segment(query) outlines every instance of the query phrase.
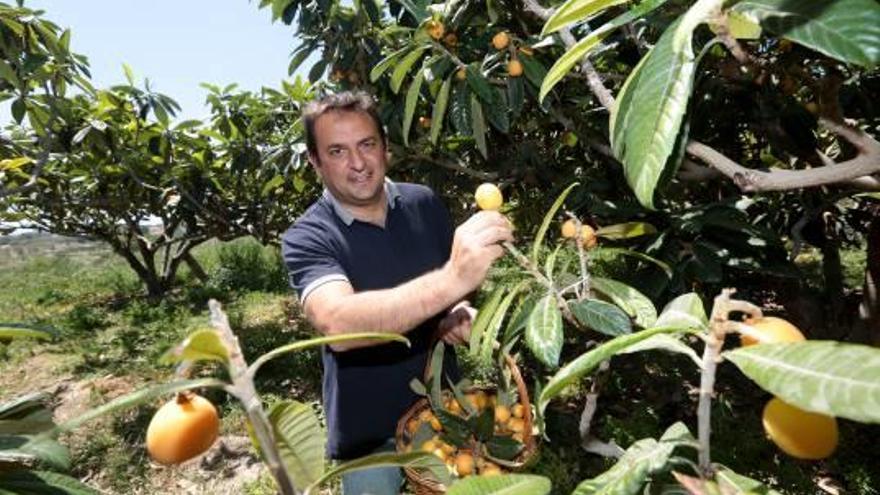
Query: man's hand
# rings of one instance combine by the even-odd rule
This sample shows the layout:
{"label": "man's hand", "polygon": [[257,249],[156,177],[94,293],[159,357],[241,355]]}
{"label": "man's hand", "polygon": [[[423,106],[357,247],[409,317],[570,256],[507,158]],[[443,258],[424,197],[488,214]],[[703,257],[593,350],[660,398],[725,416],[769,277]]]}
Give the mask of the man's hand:
{"label": "man's hand", "polygon": [[438,330],[439,338],[446,343],[451,345],[467,343],[469,341],[472,324],[476,316],[477,310],[471,307],[469,301],[462,301],[452,308],[447,316],[442,319],[438,325]]}
{"label": "man's hand", "polygon": [[513,241],[512,225],[505,217],[496,211],[481,211],[472,216],[456,229],[449,261],[447,266],[462,288],[464,293],[468,293],[476,289],[484,280],[492,263],[505,253],[500,243],[504,241]]}

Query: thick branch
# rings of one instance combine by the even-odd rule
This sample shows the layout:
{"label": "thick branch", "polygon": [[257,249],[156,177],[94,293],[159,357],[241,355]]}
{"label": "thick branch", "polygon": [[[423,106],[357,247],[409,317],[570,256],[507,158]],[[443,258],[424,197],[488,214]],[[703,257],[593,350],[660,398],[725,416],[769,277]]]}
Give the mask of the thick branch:
{"label": "thick branch", "polygon": [[825,119],[820,119],[821,124],[848,141],[860,152],[857,156],[849,160],[817,168],[798,170],[771,169],[770,171],[763,171],[747,168],[732,160],[716,150],[698,141],[690,141],[686,152],[711,166],[732,180],[743,192],[775,191],[805,188],[845,182],[850,183],[855,180],[858,185],[869,185],[877,183],[869,176],[880,172],[880,143],[861,130]]}

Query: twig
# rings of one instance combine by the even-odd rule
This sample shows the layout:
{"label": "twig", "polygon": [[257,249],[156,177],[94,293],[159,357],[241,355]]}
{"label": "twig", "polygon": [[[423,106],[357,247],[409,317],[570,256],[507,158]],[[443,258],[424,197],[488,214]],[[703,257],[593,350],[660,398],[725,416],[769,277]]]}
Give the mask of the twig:
{"label": "twig", "polygon": [[703,475],[708,477],[712,475],[713,468],[711,464],[710,447],[711,425],[711,403],[714,387],[717,364],[720,360],[720,354],[726,334],[732,331],[739,326],[746,326],[739,323],[729,321],[730,312],[743,312],[755,318],[760,318],[762,313],[760,308],[747,302],[730,299],[736,289],[723,289],[720,295],[715,298],[710,321],[710,330],[707,336],[702,361],[702,367],[698,409],[699,465]]}
{"label": "twig", "polygon": [[263,409],[260,398],[255,388],[237,338],[232,331],[226,315],[222,310],[221,305],[218,301],[211,299],[209,305],[211,323],[217,329],[230,352],[229,361],[229,368],[235,396],[241,401],[244,406],[268,468],[278,484],[280,492],[284,495],[295,495],[299,493],[293,485],[282,462],[281,457],[276,445],[272,429]]}

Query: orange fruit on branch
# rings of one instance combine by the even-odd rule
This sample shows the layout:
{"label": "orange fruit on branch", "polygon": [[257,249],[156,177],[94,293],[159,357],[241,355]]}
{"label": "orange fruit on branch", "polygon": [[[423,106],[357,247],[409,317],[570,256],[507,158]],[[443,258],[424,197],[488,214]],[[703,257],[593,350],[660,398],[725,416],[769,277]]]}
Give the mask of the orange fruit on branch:
{"label": "orange fruit on branch", "polygon": [[466,452],[462,452],[455,457],[455,461],[456,471],[459,476],[462,477],[470,475],[474,473],[475,461],[472,455]]}
{"label": "orange fruit on branch", "polygon": [[754,335],[740,334],[741,346],[747,346],[763,343],[799,342],[807,340],[799,329],[784,319],[776,317],[769,316],[758,319],[748,319],[744,322],[751,327],[758,335]]}
{"label": "orange fruit on branch", "polygon": [[219,417],[216,409],[210,401],[193,393],[185,392],[160,407],[151,420],[146,433],[146,446],[151,457],[157,462],[168,465],[184,462],[206,451],[219,436]]}
{"label": "orange fruit on branch", "polygon": [[802,410],[785,402],[778,398],[773,398],[766,405],[763,411],[762,420],[764,429],[769,438],[784,452],[789,455],[800,459],[813,460],[823,459],[831,455],[837,447],[839,436],[836,418],[822,414]]}
{"label": "orange fruit on branch", "polygon": [[507,64],[507,71],[510,77],[520,77],[523,73],[523,67],[521,62],[515,59],[512,59]]}
{"label": "orange fruit on branch", "polygon": [[493,47],[497,50],[503,50],[509,45],[510,39],[509,35],[505,31],[501,31],[494,35],[492,39],[492,43]]}
{"label": "orange fruit on branch", "polygon": [[425,28],[426,31],[431,38],[435,40],[440,40],[444,35],[445,31],[445,27],[442,22],[435,20],[431,20],[426,23]]}

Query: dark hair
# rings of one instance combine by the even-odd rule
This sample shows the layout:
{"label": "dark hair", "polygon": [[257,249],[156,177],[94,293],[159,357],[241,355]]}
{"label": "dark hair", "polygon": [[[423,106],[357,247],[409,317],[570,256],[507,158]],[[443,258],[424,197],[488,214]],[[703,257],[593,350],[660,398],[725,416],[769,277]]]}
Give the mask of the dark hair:
{"label": "dark hair", "polygon": [[374,122],[378,130],[383,146],[386,139],[385,130],[380,119],[376,103],[372,96],[362,91],[346,91],[340,93],[327,95],[318,100],[313,101],[308,104],[302,114],[305,126],[306,141],[307,149],[310,154],[317,155],[317,145],[315,141],[315,123],[320,116],[330,112],[359,112],[368,115]]}

